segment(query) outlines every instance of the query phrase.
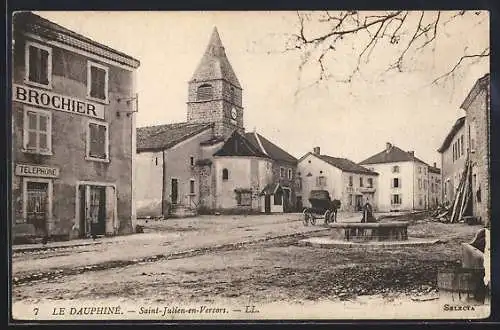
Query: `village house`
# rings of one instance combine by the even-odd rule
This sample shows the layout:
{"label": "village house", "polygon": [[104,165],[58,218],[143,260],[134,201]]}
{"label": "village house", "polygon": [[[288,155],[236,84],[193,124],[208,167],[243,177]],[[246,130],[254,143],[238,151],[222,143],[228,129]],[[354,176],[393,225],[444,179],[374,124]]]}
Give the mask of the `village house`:
{"label": "village house", "polygon": [[378,173],[375,172],[344,158],[338,158],[320,154],[320,147],[314,147],[313,152],[309,152],[299,159],[298,164],[298,175],[300,176],[301,194],[304,206],[311,207],[309,200],[309,195],[312,190],[327,190],[332,200],[337,199],[341,201],[341,211],[360,211],[365,202],[369,202],[375,210],[378,209],[377,200],[377,181]]}
{"label": "village house", "polygon": [[378,199],[377,203],[379,211],[386,212],[391,211],[422,210],[427,209],[429,205],[428,187],[428,164],[419,159],[415,156],[414,151],[405,151],[392,144],[387,142],[384,150],[359,163],[378,174]]}
{"label": "village house", "polygon": [[130,233],[134,231],[135,223],[134,184],[132,179],[134,175],[136,93],[135,74],[140,62],[130,56],[101,44],[29,12],[21,12],[14,14],[12,91],[13,169],[12,179],[13,233],[14,239],[26,236],[51,236],[63,239],[102,235],[110,235]]}
{"label": "village house", "polygon": [[477,80],[460,107],[465,111],[465,115],[457,120],[446,137],[438,150],[441,154],[442,164],[443,200],[451,205],[453,201],[468,159],[471,165],[471,207],[470,214],[480,218],[483,223],[488,226],[490,222],[490,204],[491,200],[490,193],[491,186],[490,177],[490,166],[489,153],[490,143],[489,136],[490,94],[489,73]]}
{"label": "village house", "polygon": [[436,162],[434,162],[433,166],[429,166],[428,171],[428,184],[429,208],[433,209],[437,207],[442,204],[442,193],[441,188],[442,186],[441,169],[438,168]]}
{"label": "village house", "polygon": [[222,212],[227,213],[278,212],[286,212],[294,209],[296,159],[261,135],[255,132],[245,132],[242,87],[228,59],[217,29],[214,28],[206,50],[188,85],[187,122],[137,128],[137,203],[139,216],[164,217],[175,216],[180,217],[204,213]]}

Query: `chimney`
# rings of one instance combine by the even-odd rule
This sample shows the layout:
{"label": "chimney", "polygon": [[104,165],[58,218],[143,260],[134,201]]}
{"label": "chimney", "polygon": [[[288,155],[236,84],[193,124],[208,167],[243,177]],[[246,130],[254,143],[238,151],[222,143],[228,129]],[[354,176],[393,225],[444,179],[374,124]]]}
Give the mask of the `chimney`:
{"label": "chimney", "polygon": [[414,157],[414,151],[408,151],[408,154],[413,157]]}
{"label": "chimney", "polygon": [[386,142],[386,149],[387,153],[392,147],[392,144],[390,142]]}
{"label": "chimney", "polygon": [[436,167],[437,163],[435,161],[433,164],[434,169],[435,168],[437,168],[437,165]]}
{"label": "chimney", "polygon": [[320,147],[318,146],[319,147],[314,147],[313,149],[313,153],[317,155],[320,155]]}

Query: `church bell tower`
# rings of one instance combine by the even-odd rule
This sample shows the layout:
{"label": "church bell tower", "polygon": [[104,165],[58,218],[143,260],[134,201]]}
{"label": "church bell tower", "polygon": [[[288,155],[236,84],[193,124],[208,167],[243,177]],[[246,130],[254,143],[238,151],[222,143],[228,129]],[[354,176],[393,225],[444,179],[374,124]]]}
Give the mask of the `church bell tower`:
{"label": "church bell tower", "polygon": [[242,99],[242,88],[232,67],[227,57],[218,32],[216,27],[214,27],[210,40],[201,60],[191,79],[188,84],[187,121],[190,123],[214,123],[215,135],[227,138],[236,130],[244,134],[244,129]]}

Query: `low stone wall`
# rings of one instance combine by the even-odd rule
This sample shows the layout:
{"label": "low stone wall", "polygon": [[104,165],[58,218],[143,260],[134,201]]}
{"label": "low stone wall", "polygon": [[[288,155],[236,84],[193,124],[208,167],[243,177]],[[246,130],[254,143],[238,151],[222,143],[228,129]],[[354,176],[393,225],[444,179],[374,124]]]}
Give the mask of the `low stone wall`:
{"label": "low stone wall", "polygon": [[408,222],[388,222],[386,223],[338,223],[330,224],[330,227],[340,235],[340,237],[347,241],[403,241],[408,240],[408,235],[407,230],[408,226]]}

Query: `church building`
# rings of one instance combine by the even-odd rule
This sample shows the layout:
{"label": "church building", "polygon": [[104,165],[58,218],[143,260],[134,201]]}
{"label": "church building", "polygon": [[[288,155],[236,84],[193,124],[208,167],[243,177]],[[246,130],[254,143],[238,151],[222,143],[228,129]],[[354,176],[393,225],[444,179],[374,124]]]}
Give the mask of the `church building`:
{"label": "church building", "polygon": [[137,178],[136,197],[138,217],[179,217],[207,213],[231,213],[286,212],[295,210],[295,180],[297,159],[261,135],[256,132],[245,132],[244,122],[243,89],[227,57],[217,29],[215,27],[206,50],[188,85],[187,122],[141,127],[137,129],[136,180]]}

